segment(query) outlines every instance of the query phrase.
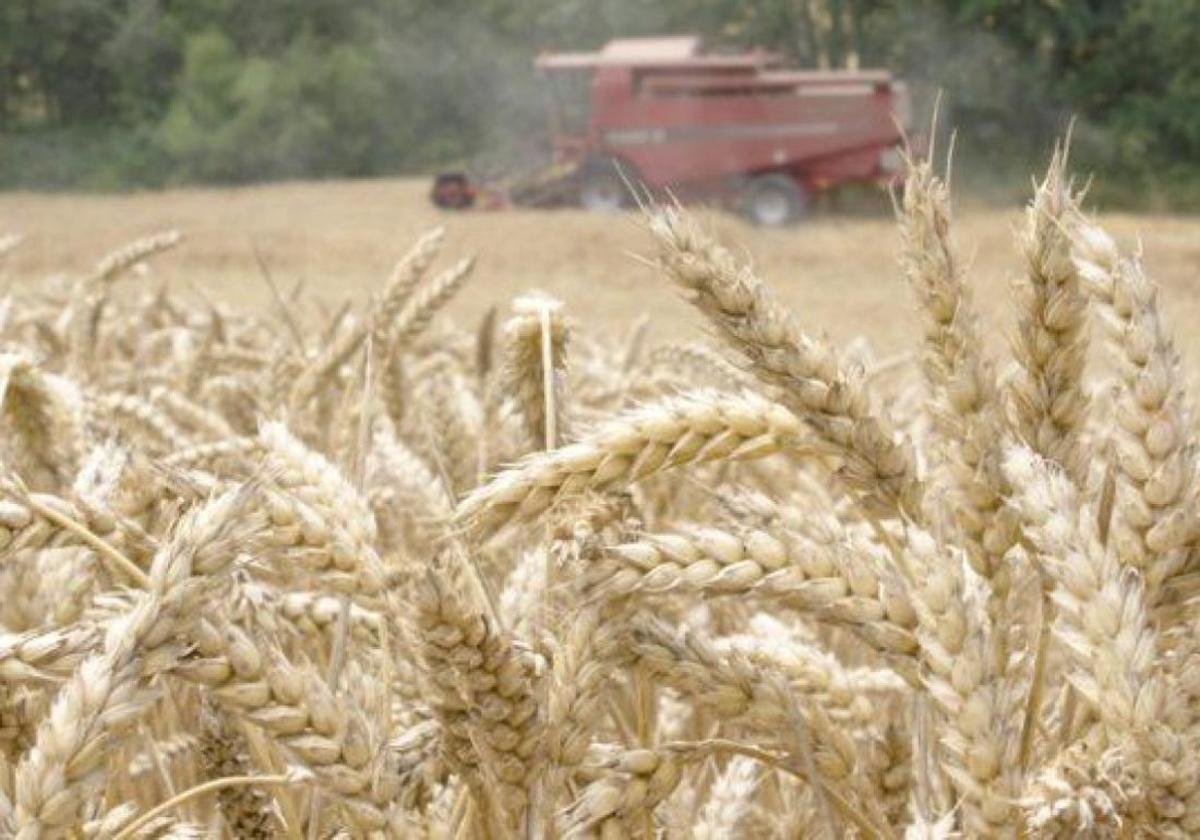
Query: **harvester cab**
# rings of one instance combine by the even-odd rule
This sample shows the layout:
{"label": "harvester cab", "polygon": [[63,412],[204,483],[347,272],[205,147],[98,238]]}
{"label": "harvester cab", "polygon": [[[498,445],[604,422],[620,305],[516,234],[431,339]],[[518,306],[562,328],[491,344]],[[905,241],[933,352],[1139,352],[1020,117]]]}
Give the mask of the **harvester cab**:
{"label": "harvester cab", "polygon": [[707,52],[698,36],[616,39],[593,53],[550,53],[539,56],[535,65],[547,83],[552,159],[537,170],[477,185],[459,173],[439,174],[432,197],[437,205],[449,208],[472,206],[577,206],[609,212],[630,204],[629,183],[656,194],[668,192],[681,199],[717,202],[738,210],[762,225],[783,225],[802,216],[813,195],[852,182],[889,183],[899,175],[898,147],[909,119],[907,90],[885,71],[807,71],[788,68],[780,55],[760,50],[726,53]]}

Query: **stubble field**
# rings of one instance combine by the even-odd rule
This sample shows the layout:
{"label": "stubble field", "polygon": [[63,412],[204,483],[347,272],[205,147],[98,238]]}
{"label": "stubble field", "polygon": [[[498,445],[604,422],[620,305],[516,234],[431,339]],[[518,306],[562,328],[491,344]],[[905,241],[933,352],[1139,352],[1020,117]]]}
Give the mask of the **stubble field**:
{"label": "stubble field", "polygon": [[[658,338],[694,337],[701,326],[664,280],[637,258],[650,250],[647,237],[636,216],[605,217],[578,211],[515,210],[448,214],[429,206],[424,179],[352,182],[316,182],[227,189],[193,189],[115,196],[0,194],[0,232],[23,233],[25,240],[5,265],[8,277],[24,285],[63,271],[81,271],[114,248],[137,237],[168,228],[181,230],[186,242],[153,263],[155,282],[166,281],[186,297],[199,291],[230,303],[263,308],[271,299],[260,263],[285,293],[299,283],[332,308],[350,297],[362,301],[384,283],[392,266],[418,234],[438,224],[447,226],[447,255],[477,254],[480,261],[468,285],[446,311],[465,325],[524,290],[541,289],[565,301],[568,311],[592,331],[627,326],[642,314],[651,317]],[[879,355],[911,350],[919,321],[896,266],[899,244],[893,218],[883,210],[874,218],[820,215],[788,230],[759,230],[727,214],[712,213],[704,220],[720,239],[751,259],[808,328],[840,342],[865,336]],[[1200,362],[1200,336],[1188,326],[1200,320],[1200,220],[1175,216],[1101,215],[1104,224],[1124,246],[1143,242],[1149,276],[1162,286],[1165,306],[1187,362]],[[968,204],[955,218],[959,247],[967,258],[986,334],[994,339],[1009,331],[1011,282],[1022,270],[1012,244],[1021,209],[973,208]]]}

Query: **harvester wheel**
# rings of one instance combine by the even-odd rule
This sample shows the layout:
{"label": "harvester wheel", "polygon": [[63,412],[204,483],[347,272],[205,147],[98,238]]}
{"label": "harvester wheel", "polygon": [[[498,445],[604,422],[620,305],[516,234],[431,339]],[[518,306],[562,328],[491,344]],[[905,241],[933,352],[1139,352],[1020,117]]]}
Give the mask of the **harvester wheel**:
{"label": "harvester wheel", "polygon": [[437,174],[430,195],[432,201],[438,208],[455,210],[470,208],[475,202],[475,191],[466,175],[460,172],[447,172]]}
{"label": "harvester wheel", "polygon": [[808,198],[803,188],[791,177],[779,173],[757,176],[748,182],[742,192],[740,202],[742,212],[754,224],[765,227],[779,227],[795,222],[804,215],[808,205]]}
{"label": "harvester wheel", "polygon": [[615,165],[611,161],[604,164],[597,164],[586,167],[581,177],[579,199],[582,207],[592,212],[613,213],[631,205],[629,189],[619,175]]}

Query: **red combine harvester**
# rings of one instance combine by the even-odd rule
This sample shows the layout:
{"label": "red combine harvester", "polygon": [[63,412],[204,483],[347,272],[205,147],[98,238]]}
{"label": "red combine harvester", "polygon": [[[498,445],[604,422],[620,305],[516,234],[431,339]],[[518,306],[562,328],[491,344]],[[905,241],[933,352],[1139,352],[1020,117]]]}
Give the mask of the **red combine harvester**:
{"label": "red combine harvester", "polygon": [[910,117],[906,87],[885,71],[806,71],[786,68],[778,55],[758,50],[734,54],[705,53],[697,36],[615,39],[597,53],[543,54],[536,63],[551,90],[553,163],[534,175],[488,184],[474,184],[463,172],[443,173],[435,181],[431,199],[440,207],[579,206],[598,211],[613,211],[632,202],[628,183],[688,200],[713,200],[737,209],[759,225],[783,225],[801,217],[814,194],[851,182],[891,183],[901,166],[900,143]]}

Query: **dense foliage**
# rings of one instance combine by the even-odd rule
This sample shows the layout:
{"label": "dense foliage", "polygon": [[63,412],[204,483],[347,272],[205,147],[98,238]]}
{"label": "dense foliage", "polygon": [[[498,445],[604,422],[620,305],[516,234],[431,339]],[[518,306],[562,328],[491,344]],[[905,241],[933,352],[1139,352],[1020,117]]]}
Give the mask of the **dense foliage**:
{"label": "dense foliage", "polygon": [[926,104],[942,89],[950,123],[970,127],[961,147],[998,184],[1008,171],[1026,172],[1031,158],[1076,115],[1076,152],[1084,169],[1099,169],[1128,196],[1168,196],[1178,204],[1200,204],[1200,177],[1191,162],[1200,157],[1200,52],[1191,48],[1200,36],[1200,0],[510,0],[194,0],[10,0],[0,5],[0,185],[105,187],[173,182],[228,182],[293,177],[350,176],[418,171],[481,154],[513,156],[542,123],[542,97],[529,60],[541,48],[592,48],[614,35],[699,31],[721,44],[757,43],[783,50],[806,66],[887,65],[910,80]]}

